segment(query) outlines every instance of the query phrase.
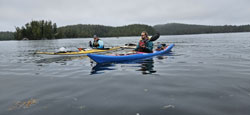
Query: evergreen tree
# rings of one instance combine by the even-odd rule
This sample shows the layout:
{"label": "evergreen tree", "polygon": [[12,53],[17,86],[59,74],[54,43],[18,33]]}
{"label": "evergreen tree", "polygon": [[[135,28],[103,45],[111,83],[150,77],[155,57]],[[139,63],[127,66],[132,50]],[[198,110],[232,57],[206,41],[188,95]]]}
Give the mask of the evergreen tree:
{"label": "evergreen tree", "polygon": [[22,28],[16,27],[15,38],[17,40],[21,40],[25,38],[32,40],[36,40],[45,39],[43,38],[51,39],[55,38],[55,35],[57,31],[57,27],[55,23],[54,22],[53,26],[51,21],[46,21],[43,20],[39,21],[31,21],[30,23],[26,23],[24,27],[23,25]]}

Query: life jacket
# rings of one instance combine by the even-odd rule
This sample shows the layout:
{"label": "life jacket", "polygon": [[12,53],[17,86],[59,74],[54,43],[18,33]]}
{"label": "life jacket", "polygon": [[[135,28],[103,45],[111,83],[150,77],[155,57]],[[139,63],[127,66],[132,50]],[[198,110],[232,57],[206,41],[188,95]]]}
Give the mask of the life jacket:
{"label": "life jacket", "polygon": [[93,42],[93,47],[98,47],[99,45],[98,40]]}
{"label": "life jacket", "polygon": [[143,45],[146,46],[146,44],[144,40],[140,40],[139,42],[139,46],[142,47]]}
{"label": "life jacket", "polygon": [[146,47],[148,40],[140,40],[139,43],[139,47],[138,51],[143,52],[144,52],[144,49],[141,47],[144,46]]}

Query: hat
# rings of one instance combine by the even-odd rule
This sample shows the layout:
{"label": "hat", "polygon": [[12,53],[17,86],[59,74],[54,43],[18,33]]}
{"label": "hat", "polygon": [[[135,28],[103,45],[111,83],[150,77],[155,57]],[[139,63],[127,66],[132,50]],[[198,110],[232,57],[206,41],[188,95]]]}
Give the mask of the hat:
{"label": "hat", "polygon": [[94,35],[93,38],[98,38],[98,36],[96,35]]}

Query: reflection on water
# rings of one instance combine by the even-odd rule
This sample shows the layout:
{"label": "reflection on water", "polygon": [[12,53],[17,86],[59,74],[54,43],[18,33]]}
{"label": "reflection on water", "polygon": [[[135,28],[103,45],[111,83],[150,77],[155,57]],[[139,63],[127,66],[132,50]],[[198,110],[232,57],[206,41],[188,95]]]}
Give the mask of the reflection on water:
{"label": "reflection on water", "polygon": [[87,58],[87,56],[85,55],[81,56],[64,56],[54,57],[46,58],[35,61],[37,63],[65,63],[66,61],[70,61],[78,59],[80,60],[81,59]]}
{"label": "reflection on water", "polygon": [[[106,72],[104,71],[109,71],[118,69],[118,68],[114,66],[118,64],[124,65],[123,64],[133,65],[136,64],[139,66],[129,66],[135,68],[134,70],[139,71],[144,75],[148,74],[152,74],[157,72],[158,71],[154,70],[154,62],[153,58],[147,58],[149,59],[138,60],[130,62],[114,63],[97,64],[99,63],[95,64],[93,61],[91,64],[92,69],[90,73],[93,74],[102,74]],[[159,58],[164,59],[164,57],[163,56],[159,56]],[[125,66],[120,66],[123,67]]]}
{"label": "reflection on water", "polygon": [[144,74],[150,74],[158,72],[157,71],[153,69],[154,65],[154,61],[153,58],[148,58],[150,59],[147,59],[137,62],[142,65],[140,65],[141,68],[135,71],[141,71],[143,75]]}
{"label": "reflection on water", "polygon": [[114,68],[110,68],[115,66],[115,65],[110,63],[104,64],[98,64],[94,65],[93,61],[91,64],[91,66],[92,68],[90,73],[93,74],[101,74],[105,72],[103,71],[109,70],[107,71],[114,70],[116,69]]}

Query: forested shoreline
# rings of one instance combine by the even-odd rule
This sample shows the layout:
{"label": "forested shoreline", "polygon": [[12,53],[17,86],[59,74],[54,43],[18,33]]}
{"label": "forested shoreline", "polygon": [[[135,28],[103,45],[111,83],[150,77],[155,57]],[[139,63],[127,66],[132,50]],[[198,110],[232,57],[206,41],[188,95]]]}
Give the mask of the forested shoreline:
{"label": "forested shoreline", "polygon": [[118,27],[107,26],[99,25],[89,25],[77,24],[79,25],[74,25],[62,27],[58,28],[58,38],[86,38],[93,37],[93,35],[97,35],[101,37],[111,37],[130,36],[136,36],[140,35],[140,32],[145,31],[146,31],[150,34],[154,34],[155,32],[154,28],[150,26],[141,24],[136,24],[124,26]]}
{"label": "forested shoreline", "polygon": [[14,32],[11,32],[8,31],[4,32],[0,32],[0,41],[3,40],[15,40],[14,36]]}
{"label": "forested shoreline", "polygon": [[56,23],[52,23],[51,21],[46,21],[42,20],[40,21],[31,21],[30,23],[26,23],[24,26],[14,28],[17,30],[14,32],[0,32],[0,40],[33,40],[50,39],[73,38],[89,38],[93,36],[93,35],[97,35],[101,37],[110,37],[133,36],[138,36],[143,31],[147,31],[151,36],[157,32],[158,32],[162,35],[174,35],[195,34],[218,33],[244,32],[250,32],[250,25],[243,25],[237,26],[233,25],[215,26],[188,24],[174,23],[162,24],[151,26],[144,24],[134,24],[116,27],[100,25],[83,24],[71,25],[61,27],[57,27]]}
{"label": "forested shoreline", "polygon": [[224,33],[241,32],[250,32],[250,25],[245,25],[237,26],[233,25],[215,26],[209,25],[211,26],[206,25],[202,25],[188,24],[174,23],[171,23],[167,24],[162,24],[153,26],[155,30],[159,32],[163,35],[176,35],[193,34],[199,34],[216,33]]}

